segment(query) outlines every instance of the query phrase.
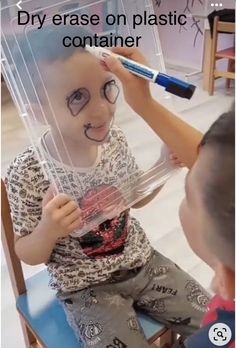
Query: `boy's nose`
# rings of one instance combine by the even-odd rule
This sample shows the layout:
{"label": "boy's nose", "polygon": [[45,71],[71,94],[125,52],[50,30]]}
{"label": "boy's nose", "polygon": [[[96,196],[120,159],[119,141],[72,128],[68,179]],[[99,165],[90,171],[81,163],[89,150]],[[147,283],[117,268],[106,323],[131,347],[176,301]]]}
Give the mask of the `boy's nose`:
{"label": "boy's nose", "polygon": [[92,114],[92,117],[96,118],[96,119],[101,117],[105,117],[104,116],[107,110],[106,104],[104,102],[100,102],[96,104],[93,108],[93,110],[91,110]]}

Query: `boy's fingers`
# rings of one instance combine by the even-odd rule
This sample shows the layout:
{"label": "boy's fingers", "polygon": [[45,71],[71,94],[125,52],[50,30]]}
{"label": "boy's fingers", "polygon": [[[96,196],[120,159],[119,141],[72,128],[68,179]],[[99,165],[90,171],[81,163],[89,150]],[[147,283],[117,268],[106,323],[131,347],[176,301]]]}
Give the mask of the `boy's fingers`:
{"label": "boy's fingers", "polygon": [[137,49],[133,48],[123,47],[112,47],[112,49],[111,49],[113,53],[119,54],[128,58],[132,57],[133,56],[137,53]]}
{"label": "boy's fingers", "polygon": [[43,198],[42,205],[44,206],[55,197],[58,195],[57,183],[55,182],[53,183],[51,183],[45,194]]}
{"label": "boy's fingers", "polygon": [[77,229],[81,228],[82,227],[81,224],[81,220],[79,219],[77,219],[71,223],[68,227],[68,229],[70,232],[70,233],[76,230]]}
{"label": "boy's fingers", "polygon": [[74,222],[78,220],[80,220],[81,215],[79,211],[77,211],[77,210],[73,212],[65,218],[64,218],[63,222],[64,221],[65,226],[69,226],[70,225]]}
{"label": "boy's fingers", "polygon": [[66,204],[67,203],[71,201],[71,197],[65,194],[59,194],[53,198],[47,205],[48,210],[52,210],[60,208]]}
{"label": "boy's fingers", "polygon": [[130,77],[130,73],[124,68],[119,60],[113,57],[107,57],[105,60],[105,62],[110,71],[116,75],[120,80],[123,84],[124,83],[128,81]]}
{"label": "boy's fingers", "polygon": [[61,209],[61,214],[64,216],[70,215],[72,212],[76,211],[80,212],[80,208],[79,208],[77,203],[74,201],[70,200],[69,202],[64,205]]}
{"label": "boy's fingers", "polygon": [[172,164],[179,167],[185,167],[185,164],[179,160],[172,160]]}
{"label": "boy's fingers", "polygon": [[146,60],[140,51],[136,48],[118,47],[113,47],[112,50],[112,52],[120,55],[135,61],[145,65],[149,65],[148,64]]}
{"label": "boy's fingers", "polygon": [[172,152],[170,154],[170,159],[177,159],[178,157],[176,153]]}
{"label": "boy's fingers", "polygon": [[173,165],[181,167],[185,167],[185,165],[181,160],[176,153],[172,152],[171,152],[169,156],[169,158]]}
{"label": "boy's fingers", "polygon": [[42,205],[44,206],[54,198],[54,196],[53,191],[51,187],[49,187],[45,194],[43,198]]}

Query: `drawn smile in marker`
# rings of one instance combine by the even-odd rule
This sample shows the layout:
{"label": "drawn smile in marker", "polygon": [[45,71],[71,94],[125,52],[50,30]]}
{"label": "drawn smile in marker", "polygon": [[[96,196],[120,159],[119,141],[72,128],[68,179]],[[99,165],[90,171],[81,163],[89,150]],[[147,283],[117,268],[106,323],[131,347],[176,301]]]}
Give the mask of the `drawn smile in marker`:
{"label": "drawn smile in marker", "polygon": [[102,142],[105,140],[109,133],[111,125],[113,120],[109,122],[108,121],[104,122],[101,124],[97,125],[93,125],[90,123],[84,125],[84,133],[86,137],[90,140],[98,142]]}

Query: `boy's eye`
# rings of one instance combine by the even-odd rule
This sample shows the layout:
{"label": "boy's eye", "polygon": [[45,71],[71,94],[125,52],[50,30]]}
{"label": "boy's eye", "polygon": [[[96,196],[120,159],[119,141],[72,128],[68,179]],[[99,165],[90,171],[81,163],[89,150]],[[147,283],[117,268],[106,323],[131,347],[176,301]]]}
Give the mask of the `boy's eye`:
{"label": "boy's eye", "polygon": [[80,103],[84,101],[85,100],[87,100],[86,95],[86,93],[84,93],[80,90],[76,91],[72,97],[71,103],[75,104],[79,102]]}
{"label": "boy's eye", "polygon": [[111,80],[107,82],[106,82],[103,89],[104,89],[104,95],[108,102],[112,104],[116,104],[115,103],[119,95],[120,90],[115,80]]}
{"label": "boy's eye", "polygon": [[81,88],[73,92],[71,96],[67,97],[67,106],[73,116],[77,116],[81,111],[88,103],[90,99],[90,94],[88,90],[84,88]]}

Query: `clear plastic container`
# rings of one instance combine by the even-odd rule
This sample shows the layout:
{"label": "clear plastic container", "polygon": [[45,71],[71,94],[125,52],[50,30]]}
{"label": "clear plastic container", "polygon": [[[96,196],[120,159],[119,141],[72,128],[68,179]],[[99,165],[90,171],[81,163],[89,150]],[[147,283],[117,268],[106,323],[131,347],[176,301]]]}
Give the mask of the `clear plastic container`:
{"label": "clear plastic container", "polygon": [[[61,192],[71,195],[79,204],[82,211],[82,220],[80,229],[74,235],[81,235],[95,228],[100,224],[129,208],[166,182],[175,171],[169,161],[169,151],[162,142],[143,120],[133,112],[124,99],[120,83],[109,72],[105,71],[100,62],[81,47],[64,47],[63,39],[78,37],[78,41],[87,36],[122,37],[141,35],[139,49],[144,53],[152,67],[160,71],[165,71],[158,33],[156,27],[141,25],[134,31],[131,22],[133,14],[153,13],[152,1],[109,0],[105,1],[79,1],[79,5],[71,1],[40,0],[40,9],[38,0],[28,0],[21,3],[22,9],[20,26],[18,22],[18,9],[15,2],[2,7],[2,65],[4,77],[26,128],[33,147],[44,172],[45,178],[49,180],[56,193]],[[125,15],[127,20],[122,24],[109,25],[104,21],[108,14]],[[161,87],[151,85],[154,95],[161,103],[167,96]],[[94,13],[100,17],[99,23],[84,26],[75,22],[91,18]]]}

